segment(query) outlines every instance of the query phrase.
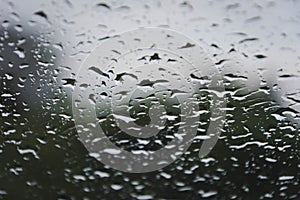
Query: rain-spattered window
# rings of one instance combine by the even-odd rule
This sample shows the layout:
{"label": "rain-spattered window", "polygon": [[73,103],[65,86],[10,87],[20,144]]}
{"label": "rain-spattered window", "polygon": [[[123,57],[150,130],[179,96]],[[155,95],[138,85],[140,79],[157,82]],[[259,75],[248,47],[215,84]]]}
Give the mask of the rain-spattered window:
{"label": "rain-spattered window", "polygon": [[299,199],[300,163],[299,129],[300,125],[300,53],[300,3],[296,1],[170,1],[85,1],[73,0],[36,2],[32,1],[0,1],[0,199],[177,199]]}

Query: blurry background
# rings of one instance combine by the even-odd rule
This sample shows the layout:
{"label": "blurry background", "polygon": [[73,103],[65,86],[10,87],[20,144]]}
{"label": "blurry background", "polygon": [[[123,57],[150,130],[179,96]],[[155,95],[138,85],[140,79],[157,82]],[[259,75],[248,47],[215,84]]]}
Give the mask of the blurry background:
{"label": "blurry background", "polygon": [[[9,1],[3,0],[0,4],[0,138],[0,199],[108,199],[114,197],[122,199],[286,199],[299,199],[300,164],[299,159],[299,114],[300,88],[299,84],[300,20],[300,1],[178,1],[91,1],[84,3],[80,1]],[[201,139],[197,139],[183,157],[162,170],[145,174],[126,174],[106,167],[90,156],[78,139],[71,113],[71,95],[76,81],[75,77],[80,65],[93,49],[110,36],[144,26],[164,27],[176,30],[192,38],[202,46],[224,76],[228,100],[226,123],[220,139],[209,156],[200,160],[197,154],[201,145]]]}

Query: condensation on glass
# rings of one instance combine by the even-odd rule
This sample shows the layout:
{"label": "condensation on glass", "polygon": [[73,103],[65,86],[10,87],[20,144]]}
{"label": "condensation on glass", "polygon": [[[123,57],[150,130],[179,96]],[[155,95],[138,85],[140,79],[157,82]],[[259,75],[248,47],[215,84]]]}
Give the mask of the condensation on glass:
{"label": "condensation on glass", "polygon": [[[0,198],[9,199],[109,199],[113,198],[130,199],[299,199],[300,165],[299,158],[300,66],[300,30],[300,3],[296,1],[204,1],[91,1],[85,2],[77,0],[51,1],[9,1],[5,0],[0,2],[0,176]],[[206,90],[197,97],[200,111],[199,124],[197,134],[188,150],[178,159],[170,165],[157,171],[139,174],[123,173],[100,163],[82,144],[75,126],[72,110],[72,94],[78,81],[78,71],[81,65],[96,47],[113,37],[141,27],[158,27],[177,31],[197,42],[222,75],[225,91],[219,94],[226,98],[226,118],[217,144],[207,156],[202,158],[198,156],[201,145],[208,138],[206,134],[210,121],[210,91]],[[163,120],[168,121],[173,130],[168,132],[167,138],[150,142],[143,138],[131,141],[126,138],[112,136],[111,141],[130,151],[141,151],[145,148],[159,148],[174,137],[179,137],[176,133],[176,123],[180,123],[180,111],[176,107],[168,107],[173,111],[164,114]],[[148,107],[155,95],[148,98],[137,98],[127,107],[131,116],[139,126],[146,126],[151,118]],[[177,56],[160,55],[150,52],[141,57],[142,61],[155,63],[168,56],[167,63],[171,65],[179,61]],[[111,76],[112,71],[102,71],[102,65],[90,69],[102,76]],[[150,79],[140,83],[140,89],[148,89],[156,85]],[[108,98],[109,92],[89,96],[89,101]],[[133,79],[142,69],[131,74],[120,74],[117,79]],[[191,75],[191,79],[205,82],[207,77],[202,73],[203,77]],[[105,112],[105,108],[98,106],[98,113]],[[188,43],[181,47],[193,48],[193,44]],[[107,124],[113,131],[115,124]],[[125,90],[120,92],[120,98],[125,94]],[[169,94],[160,94],[167,99]],[[132,120],[118,116],[122,120]],[[103,88],[106,83],[99,83]],[[87,85],[78,86],[84,89]],[[165,81],[162,76],[161,84]]]}

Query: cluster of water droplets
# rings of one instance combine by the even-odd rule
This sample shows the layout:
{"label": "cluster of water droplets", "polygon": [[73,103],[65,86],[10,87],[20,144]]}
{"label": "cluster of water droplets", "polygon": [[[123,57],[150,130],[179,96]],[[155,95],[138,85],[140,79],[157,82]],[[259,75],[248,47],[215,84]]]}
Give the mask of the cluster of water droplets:
{"label": "cluster of water droplets", "polygon": [[[1,1],[0,6],[1,14],[0,55],[0,198],[11,199],[37,199],[45,197],[60,199],[107,199],[115,198],[156,199],[195,199],[200,198],[223,199],[299,199],[299,38],[298,28],[299,20],[298,14],[299,5],[297,1],[234,2],[230,1],[185,1],[181,2],[167,1],[136,2],[132,1],[103,1],[83,2],[66,0],[66,1],[44,1],[39,3],[30,1]],[[204,141],[210,138],[206,134],[210,117],[208,91],[203,90],[197,98],[200,118],[196,136],[188,150],[174,163],[159,171],[145,174],[129,174],[114,170],[97,161],[96,155],[89,153],[80,141],[73,119],[71,95],[78,81],[76,75],[81,63],[94,48],[115,34],[143,26],[151,26],[175,29],[197,40],[223,74],[225,90],[222,94],[227,97],[226,120],[217,144],[207,157],[199,159],[200,148]],[[146,89],[159,91],[158,87],[169,83],[159,81],[157,77],[147,77],[145,81],[129,76],[139,72],[101,70],[117,85],[132,82],[139,85],[140,90],[133,94],[119,87],[112,96],[128,96],[129,118],[120,117],[113,123],[108,123],[109,127],[134,119],[139,126],[145,126],[149,120],[150,107],[161,100],[154,95],[147,96],[148,102],[140,99]],[[169,140],[169,136],[152,142],[142,138],[129,142],[128,138],[119,138],[115,135],[110,137],[113,142],[123,148],[140,154],[146,149],[156,150]],[[113,99],[107,93],[102,93],[100,84],[98,90],[87,100],[95,104],[96,113],[101,124],[103,111],[98,103]],[[167,116],[161,118],[161,122],[169,121],[169,127],[176,129],[176,124],[180,117],[179,110],[176,106],[166,108]],[[164,59],[162,52],[152,51],[141,61],[158,64],[157,57]],[[188,74],[191,80],[203,81],[196,75]],[[163,89],[166,98],[173,92]],[[169,64],[176,63],[169,54]],[[111,83],[104,75],[98,76]],[[116,98],[116,106],[121,106]],[[101,69],[101,65],[94,66]]]}

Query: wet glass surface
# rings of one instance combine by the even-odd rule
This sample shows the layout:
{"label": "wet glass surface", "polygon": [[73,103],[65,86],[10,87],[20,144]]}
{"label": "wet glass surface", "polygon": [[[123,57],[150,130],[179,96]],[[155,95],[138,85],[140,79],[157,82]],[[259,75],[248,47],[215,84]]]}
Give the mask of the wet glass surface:
{"label": "wet glass surface", "polygon": [[[300,199],[300,161],[299,130],[300,94],[300,30],[300,3],[296,1],[254,1],[248,2],[228,1],[91,1],[84,3],[80,1],[45,1],[40,3],[32,1],[5,1],[0,2],[0,188],[0,199],[231,199]],[[100,162],[95,154],[88,150],[82,141],[78,122],[74,110],[74,103],[81,105],[73,95],[82,90],[88,90],[86,101],[94,105],[99,123],[110,140],[121,147],[138,155],[143,154],[145,149],[155,151],[170,143],[171,139],[182,138],[178,132],[187,114],[182,111],[180,95],[188,93],[186,98],[197,104],[196,134],[188,149],[172,163],[159,170],[146,173],[134,173],[122,172]],[[188,40],[170,40],[170,48],[174,51],[158,50],[154,48],[169,40],[162,36],[153,47],[142,51],[131,52],[117,57],[106,57],[115,65],[105,66],[100,65],[87,67],[88,74],[79,73],[86,58],[94,52],[95,48],[116,39],[127,51],[129,38],[122,38],[124,33],[142,27],[156,27],[175,31],[195,41],[206,54],[203,58],[192,49],[198,46]],[[211,108],[214,96],[221,97],[226,104],[219,107],[226,113],[219,140],[208,155],[199,158],[199,152],[203,143],[213,136],[207,134],[213,115]],[[212,80],[207,59],[222,76],[224,91],[215,91],[207,86]],[[136,33],[137,49],[145,47],[139,45],[148,40]],[[189,67],[194,55],[201,61],[193,63],[200,74],[195,73]],[[124,51],[118,46],[111,51],[115,56]],[[146,133],[153,138],[143,139],[142,128],[147,127]],[[131,102],[125,107],[119,101],[128,97]],[[139,86],[137,90],[124,87],[125,83]],[[112,108],[107,109],[106,101],[114,101]],[[151,136],[151,130],[159,131],[158,137]],[[132,135],[117,134],[121,131],[131,131]],[[88,83],[95,83],[95,90],[90,90]],[[177,65],[180,73],[173,73]],[[161,110],[158,105],[163,105],[166,110]],[[107,153],[116,154],[111,148]],[[131,139],[138,134],[141,138]],[[196,86],[197,92],[191,92]]]}

